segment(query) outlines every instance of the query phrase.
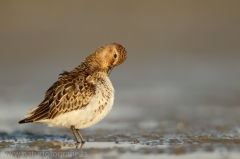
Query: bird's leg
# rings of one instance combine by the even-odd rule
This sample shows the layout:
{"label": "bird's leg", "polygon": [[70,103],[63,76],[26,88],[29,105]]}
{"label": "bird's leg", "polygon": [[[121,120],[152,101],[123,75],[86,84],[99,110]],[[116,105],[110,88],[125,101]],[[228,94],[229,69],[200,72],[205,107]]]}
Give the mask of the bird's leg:
{"label": "bird's leg", "polygon": [[[81,143],[80,150],[82,148],[85,142],[81,134],[79,129],[75,129],[75,130],[80,138],[81,139]],[[75,147],[78,148],[78,145]]]}
{"label": "bird's leg", "polygon": [[85,142],[81,134],[79,129],[75,129],[78,134],[78,135],[80,138],[82,143],[84,144]]}
{"label": "bird's leg", "polygon": [[71,129],[74,135],[75,139],[77,142],[78,143],[80,143],[78,139],[75,131],[76,131],[75,126],[71,126]]}

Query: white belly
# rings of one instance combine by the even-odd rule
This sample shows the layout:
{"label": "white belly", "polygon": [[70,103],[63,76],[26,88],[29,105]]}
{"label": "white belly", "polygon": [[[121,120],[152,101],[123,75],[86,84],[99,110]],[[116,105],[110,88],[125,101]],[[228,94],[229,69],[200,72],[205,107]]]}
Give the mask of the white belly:
{"label": "white belly", "polygon": [[74,127],[78,129],[82,129],[90,126],[98,122],[106,116],[111,109],[113,104],[114,98],[114,90],[111,84],[107,91],[106,88],[102,85],[101,86],[97,88],[96,93],[92,98],[88,105],[84,108],[78,109],[80,110],[75,110],[71,112],[68,112],[64,114],[62,114],[53,119],[41,121],[40,122],[48,124],[49,127],[58,126],[69,127],[73,125]]}

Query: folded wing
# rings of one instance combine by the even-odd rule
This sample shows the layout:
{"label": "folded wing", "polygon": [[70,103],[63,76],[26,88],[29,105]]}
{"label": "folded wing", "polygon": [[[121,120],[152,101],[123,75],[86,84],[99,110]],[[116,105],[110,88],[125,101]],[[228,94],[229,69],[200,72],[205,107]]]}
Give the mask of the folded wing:
{"label": "folded wing", "polygon": [[61,114],[76,110],[85,108],[86,106],[90,101],[94,93],[95,88],[93,84],[88,82],[88,77],[85,75],[74,75],[68,74],[70,75],[60,77],[57,82],[56,82],[49,88],[45,94],[45,99],[37,106],[29,110],[29,113],[25,116],[27,117],[19,122],[20,123],[37,122],[41,122],[41,120],[49,119],[53,119]]}

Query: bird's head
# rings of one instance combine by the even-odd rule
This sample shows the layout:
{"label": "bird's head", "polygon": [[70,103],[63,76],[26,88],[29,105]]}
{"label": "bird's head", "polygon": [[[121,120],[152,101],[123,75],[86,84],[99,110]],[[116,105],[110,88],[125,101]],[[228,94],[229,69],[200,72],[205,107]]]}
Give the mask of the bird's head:
{"label": "bird's head", "polygon": [[95,63],[99,69],[99,71],[105,72],[109,75],[112,69],[116,66],[121,64],[125,61],[127,57],[127,53],[125,49],[122,45],[115,43],[111,44],[109,44],[99,47],[91,56],[92,59]]}

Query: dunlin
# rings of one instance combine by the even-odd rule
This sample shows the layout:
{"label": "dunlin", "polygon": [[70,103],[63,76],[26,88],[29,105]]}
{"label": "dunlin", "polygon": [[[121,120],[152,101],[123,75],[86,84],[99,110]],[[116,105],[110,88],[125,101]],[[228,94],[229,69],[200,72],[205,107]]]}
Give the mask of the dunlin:
{"label": "dunlin", "polygon": [[44,100],[37,106],[29,110],[28,114],[25,115],[26,118],[20,121],[19,124],[32,122],[37,123],[44,123],[51,127],[58,126],[67,127],[71,129],[73,133],[77,143],[80,143],[78,136],[83,144],[84,140],[80,133],[79,129],[86,128],[98,122],[106,116],[112,107],[114,99],[114,89],[108,76],[114,67],[124,62],[127,54],[125,48],[119,44],[114,43],[112,44],[108,44],[100,47],[93,53],[89,56],[79,65],[70,72],[65,71],[61,73],[57,81],[46,91]]}

